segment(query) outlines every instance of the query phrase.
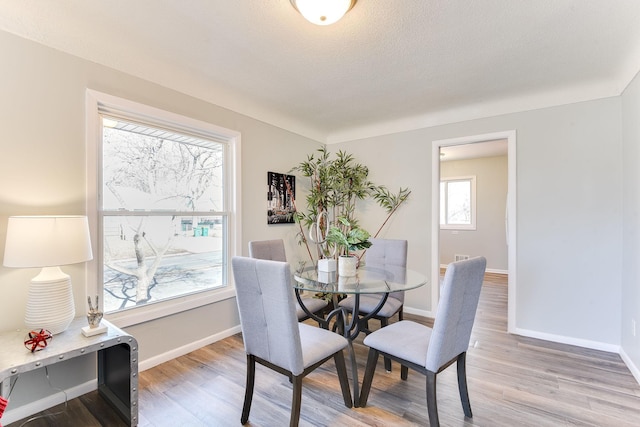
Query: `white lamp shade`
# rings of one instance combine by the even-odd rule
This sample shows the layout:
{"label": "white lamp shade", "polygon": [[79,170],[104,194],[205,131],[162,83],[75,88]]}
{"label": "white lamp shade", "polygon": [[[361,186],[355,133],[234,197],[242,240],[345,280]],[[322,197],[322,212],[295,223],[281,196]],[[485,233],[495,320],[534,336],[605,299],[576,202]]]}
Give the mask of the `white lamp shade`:
{"label": "white lamp shade", "polygon": [[29,268],[36,267],[52,267],[89,261],[93,258],[87,217],[83,216],[11,216],[8,221],[5,251],[3,265],[7,267]]}
{"label": "white lamp shade", "polygon": [[352,0],[291,0],[291,2],[302,15],[306,19],[311,22],[318,25],[329,25],[334,23],[341,19],[347,11],[349,11],[355,2]]}

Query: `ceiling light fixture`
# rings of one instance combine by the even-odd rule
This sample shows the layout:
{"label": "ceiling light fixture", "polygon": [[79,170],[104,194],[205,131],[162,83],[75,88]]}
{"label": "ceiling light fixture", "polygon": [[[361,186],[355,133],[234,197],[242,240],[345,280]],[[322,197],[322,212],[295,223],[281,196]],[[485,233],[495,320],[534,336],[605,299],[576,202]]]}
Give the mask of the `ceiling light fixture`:
{"label": "ceiling light fixture", "polygon": [[293,7],[307,20],[317,25],[329,25],[334,23],[341,19],[355,4],[357,0],[290,0]]}

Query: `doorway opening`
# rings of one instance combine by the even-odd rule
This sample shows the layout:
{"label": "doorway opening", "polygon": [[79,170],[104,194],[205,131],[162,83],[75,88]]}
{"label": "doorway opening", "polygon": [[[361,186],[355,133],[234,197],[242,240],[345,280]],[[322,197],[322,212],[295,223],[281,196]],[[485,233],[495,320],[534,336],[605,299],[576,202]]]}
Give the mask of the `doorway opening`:
{"label": "doorway opening", "polygon": [[[508,299],[508,332],[512,333],[516,327],[516,264],[516,136],[515,130],[434,141],[432,143],[432,261],[432,272],[431,283],[440,284],[440,230],[441,200],[440,196],[441,182],[441,151],[446,149],[465,146],[473,150],[487,149],[492,141],[506,140],[507,149],[507,193],[505,213],[505,229],[507,249]],[[439,298],[439,286],[432,286],[431,295],[432,307],[431,311],[435,317]]]}

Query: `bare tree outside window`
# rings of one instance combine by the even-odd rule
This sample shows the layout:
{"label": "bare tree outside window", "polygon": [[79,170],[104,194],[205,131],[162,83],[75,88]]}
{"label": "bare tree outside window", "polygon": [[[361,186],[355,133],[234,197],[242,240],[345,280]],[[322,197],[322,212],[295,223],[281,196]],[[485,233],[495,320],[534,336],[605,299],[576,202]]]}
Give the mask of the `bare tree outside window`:
{"label": "bare tree outside window", "polygon": [[224,144],[110,118],[103,118],[103,171],[102,182],[104,311],[109,312],[163,300],[224,285],[223,262],[223,244],[226,227],[223,190]]}

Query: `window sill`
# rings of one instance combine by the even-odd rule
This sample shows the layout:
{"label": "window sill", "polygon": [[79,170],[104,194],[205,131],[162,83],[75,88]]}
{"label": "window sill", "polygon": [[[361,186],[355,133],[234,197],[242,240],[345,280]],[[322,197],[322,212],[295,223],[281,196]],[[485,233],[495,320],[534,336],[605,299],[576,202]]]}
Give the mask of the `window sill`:
{"label": "window sill", "polygon": [[223,288],[163,301],[146,306],[133,308],[119,312],[106,314],[104,318],[118,327],[122,328],[147,322],[200,307],[236,297],[235,287],[229,285]]}
{"label": "window sill", "polygon": [[458,231],[473,231],[477,230],[475,225],[441,225],[440,228],[441,230]]}

